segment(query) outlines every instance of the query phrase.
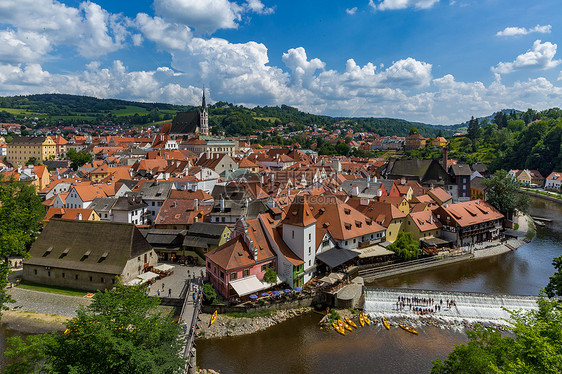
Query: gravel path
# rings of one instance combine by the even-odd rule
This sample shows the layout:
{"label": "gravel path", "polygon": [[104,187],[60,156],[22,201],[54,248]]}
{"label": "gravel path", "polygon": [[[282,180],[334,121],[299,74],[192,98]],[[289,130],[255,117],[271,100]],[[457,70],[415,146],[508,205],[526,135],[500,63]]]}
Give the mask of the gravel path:
{"label": "gravel path", "polygon": [[73,317],[77,314],[75,312],[80,306],[90,304],[91,299],[79,297],[54,294],[43,292],[28,290],[16,287],[7,289],[7,293],[17,302],[8,304],[9,308],[13,310],[21,310],[69,317]]}

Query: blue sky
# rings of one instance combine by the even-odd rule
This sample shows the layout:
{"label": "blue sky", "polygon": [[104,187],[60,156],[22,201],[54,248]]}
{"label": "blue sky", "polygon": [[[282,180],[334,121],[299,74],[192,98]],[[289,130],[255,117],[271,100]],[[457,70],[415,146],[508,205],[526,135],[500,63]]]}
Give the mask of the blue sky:
{"label": "blue sky", "polygon": [[59,92],[99,97],[198,105],[203,84],[210,101],[226,101],[249,106],[288,104],[308,112],[338,116],[362,116],[393,117],[436,124],[451,124],[465,121],[472,116],[484,116],[502,108],[543,109],[560,105],[562,97],[562,63],[557,47],[562,35],[562,27],[556,23],[562,13],[562,4],[556,0],[527,1],[513,0],[364,0],[360,1],[178,0],[98,1],[0,0],[0,95]]}

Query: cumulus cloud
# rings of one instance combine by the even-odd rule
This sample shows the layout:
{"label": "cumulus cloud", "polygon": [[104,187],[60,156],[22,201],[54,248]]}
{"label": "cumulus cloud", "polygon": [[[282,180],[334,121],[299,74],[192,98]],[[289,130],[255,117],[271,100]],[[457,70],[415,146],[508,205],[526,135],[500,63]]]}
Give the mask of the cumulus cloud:
{"label": "cumulus cloud", "polygon": [[492,71],[497,73],[504,74],[510,73],[517,70],[526,69],[543,69],[541,70],[552,68],[560,64],[561,60],[553,60],[557,50],[557,45],[549,42],[541,43],[541,40],[536,40],[533,44],[532,48],[525,53],[520,55],[512,62],[500,62],[496,67],[492,67]]}
{"label": "cumulus cloud", "polygon": [[154,0],[154,6],[157,14],[165,19],[192,27],[198,32],[203,33],[212,33],[219,29],[233,29],[238,27],[237,22],[241,20],[241,14],[245,8],[227,0],[209,0],[205,1],[197,0]]}
{"label": "cumulus cloud", "polygon": [[51,49],[51,45],[46,37],[35,32],[17,32],[13,30],[0,30],[0,45],[3,45],[0,49],[0,61],[7,63],[31,62],[39,60],[44,55]]}
{"label": "cumulus cloud", "polygon": [[414,86],[421,87],[428,86],[432,78],[431,73],[432,65],[429,63],[418,61],[410,57],[409,58],[397,61],[384,72],[382,78],[383,83],[405,86]]}
{"label": "cumulus cloud", "polygon": [[89,1],[81,3],[79,8],[70,7],[53,0],[20,0],[16,1],[0,1],[0,23],[8,25],[20,34],[27,33],[36,33],[49,43],[49,47],[44,47],[34,53],[38,54],[45,53],[51,49],[53,45],[63,44],[76,47],[80,54],[86,57],[100,56],[112,52],[121,48],[128,34],[122,16],[110,14],[98,5]]}
{"label": "cumulus cloud", "polygon": [[271,14],[275,11],[273,7],[268,8],[261,2],[261,0],[247,0],[245,4],[245,7],[250,11],[259,14],[264,15]]}
{"label": "cumulus cloud", "polygon": [[350,15],[354,15],[357,12],[358,8],[356,7],[352,7],[354,8],[348,8],[346,9],[346,13]]}
{"label": "cumulus cloud", "polygon": [[373,0],[369,0],[369,4],[374,10],[378,10],[382,11],[387,10],[394,10],[410,8],[424,9],[428,9],[434,6],[440,0],[383,0],[377,4]]}
{"label": "cumulus cloud", "polygon": [[507,27],[503,30],[497,32],[496,36],[508,36],[526,35],[532,33],[551,33],[551,25],[537,25],[533,28],[528,29],[523,27]]}
{"label": "cumulus cloud", "polygon": [[[144,13],[138,13],[135,19],[135,24],[143,34],[145,38],[154,42],[161,48],[168,50],[181,49],[185,49],[192,37],[191,30],[186,25],[171,24],[159,17],[151,17]],[[140,42],[136,43],[134,37],[132,38],[136,45],[140,44]]]}

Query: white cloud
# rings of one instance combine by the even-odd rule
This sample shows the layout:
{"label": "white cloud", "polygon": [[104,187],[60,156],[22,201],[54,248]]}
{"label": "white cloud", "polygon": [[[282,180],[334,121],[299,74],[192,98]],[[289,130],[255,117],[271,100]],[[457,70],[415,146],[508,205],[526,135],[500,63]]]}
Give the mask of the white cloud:
{"label": "white cloud", "polygon": [[350,15],[354,15],[357,12],[358,8],[359,7],[354,7],[352,8],[348,8],[346,9],[346,13]]}
{"label": "white cloud", "polygon": [[0,45],[3,45],[0,49],[0,61],[7,63],[31,62],[39,60],[43,56],[51,49],[51,45],[46,37],[37,33],[28,31],[26,32],[17,32],[13,30],[0,30]]}
{"label": "white cloud", "polygon": [[387,10],[394,10],[410,8],[424,9],[428,9],[434,6],[440,0],[383,0],[377,4],[373,0],[369,0],[369,4],[374,10],[378,10],[382,11]]}
{"label": "white cloud", "polygon": [[198,0],[155,0],[154,5],[157,15],[167,20],[186,25],[193,28],[200,33],[212,33],[219,29],[231,29],[239,27],[237,22],[241,20],[241,15],[244,8],[227,0],[208,0],[204,1]]}
{"label": "white cloud", "polygon": [[275,11],[273,7],[268,8],[261,2],[261,0],[247,0],[245,6],[247,9],[253,12],[258,14],[265,15],[271,14]]}
{"label": "white cloud", "polygon": [[528,29],[523,27],[506,27],[504,30],[497,32],[496,36],[509,36],[526,35],[532,33],[551,33],[551,25],[537,25],[533,28]]}
{"label": "white cloud", "polygon": [[512,62],[500,62],[496,67],[492,67],[492,71],[497,73],[504,74],[510,73],[517,70],[526,69],[547,69],[552,68],[560,64],[561,60],[553,60],[557,50],[557,45],[549,42],[541,43],[541,40],[537,40],[533,43],[533,47],[525,53],[520,55]]}
{"label": "white cloud", "polygon": [[[168,23],[158,16],[153,18],[144,13],[138,13],[135,19],[136,25],[143,34],[146,39],[153,41],[161,48],[168,50],[185,49],[192,37],[191,30],[186,25],[172,24]],[[136,43],[134,39],[132,40]]]}
{"label": "white cloud", "polygon": [[[110,14],[98,5],[89,1],[80,3],[79,8],[70,7],[53,0],[20,0],[16,1],[0,1],[0,23],[11,26],[18,34],[29,33],[36,33],[53,45],[63,44],[76,47],[80,54],[86,57],[100,56],[112,52],[121,48],[128,34],[123,17],[119,15]],[[34,53],[40,54],[41,50]],[[46,47],[44,51],[51,49]]]}
{"label": "white cloud", "polygon": [[432,78],[431,73],[432,65],[424,62],[418,61],[410,57],[406,59],[397,61],[384,72],[382,79],[383,83],[388,83],[401,86],[416,86],[421,87],[428,86]]}

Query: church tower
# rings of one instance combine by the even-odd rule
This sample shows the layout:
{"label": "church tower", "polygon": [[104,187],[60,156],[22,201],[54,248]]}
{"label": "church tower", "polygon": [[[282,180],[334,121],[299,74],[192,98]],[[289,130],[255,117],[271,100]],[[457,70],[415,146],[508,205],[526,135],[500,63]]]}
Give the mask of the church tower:
{"label": "church tower", "polygon": [[200,114],[200,134],[202,135],[209,136],[209,132],[208,115],[206,106],[205,93],[203,89],[202,102],[202,104]]}

